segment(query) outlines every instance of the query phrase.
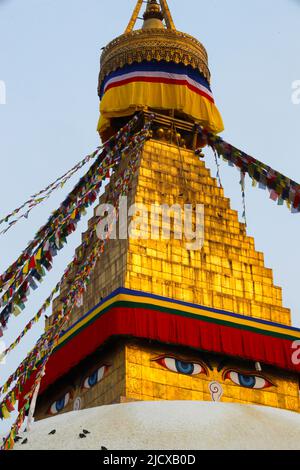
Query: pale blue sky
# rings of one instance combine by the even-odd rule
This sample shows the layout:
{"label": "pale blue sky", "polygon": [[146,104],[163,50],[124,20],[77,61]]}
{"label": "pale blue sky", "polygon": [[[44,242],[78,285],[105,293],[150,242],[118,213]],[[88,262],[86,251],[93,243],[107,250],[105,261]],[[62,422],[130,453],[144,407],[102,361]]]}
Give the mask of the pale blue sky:
{"label": "pale blue sky", "polygon": [[[44,187],[71,167],[99,144],[96,128],[98,113],[97,83],[100,49],[112,39],[123,32],[135,4],[135,0],[13,0],[0,0],[0,80],[5,80],[7,91],[7,105],[0,105],[0,217],[22,203],[29,195]],[[222,136],[228,141],[282,172],[300,182],[299,144],[300,106],[293,105],[291,99],[292,82],[300,79],[300,0],[209,0],[168,0],[178,29],[190,33],[202,41],[209,53],[214,95],[223,116],[226,129]],[[268,193],[252,187],[248,179],[247,190],[248,233],[255,237],[257,250],[265,252],[266,266],[273,268],[276,284],[283,287],[284,305],[292,309],[294,325],[300,327],[300,308],[298,302],[300,252],[298,248],[300,215],[293,215],[284,207],[279,207],[268,199]],[[36,210],[30,220],[22,222],[5,236],[0,238],[0,273],[16,258],[36,231],[75,183],[76,178],[43,207]],[[55,259],[54,268],[38,291],[32,295],[27,310],[10,322],[6,340],[10,344],[37,310],[59,278],[80,240],[80,231],[86,227],[87,219],[80,226],[78,233],[72,236],[64,253]],[[226,195],[232,199],[232,207],[240,211],[242,206],[238,172],[221,163],[221,175]],[[42,325],[33,329],[24,342],[8,359],[6,367],[0,365],[0,384],[4,381],[41,333]],[[215,166],[209,157],[208,162],[215,176]]]}

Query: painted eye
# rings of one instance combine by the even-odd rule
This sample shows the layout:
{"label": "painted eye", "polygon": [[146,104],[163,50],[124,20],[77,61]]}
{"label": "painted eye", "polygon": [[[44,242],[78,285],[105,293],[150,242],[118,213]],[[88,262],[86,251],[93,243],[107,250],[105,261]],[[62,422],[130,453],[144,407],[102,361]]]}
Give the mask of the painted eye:
{"label": "painted eye", "polygon": [[55,415],[56,414],[62,411],[68,404],[70,400],[72,394],[68,393],[63,396],[63,397],[56,401],[52,404],[49,410],[49,414]]}
{"label": "painted eye", "polygon": [[264,378],[260,376],[251,375],[243,374],[238,372],[232,371],[228,371],[225,376],[226,379],[230,379],[231,381],[237,385],[247,388],[256,389],[262,389],[267,388],[274,385],[271,382]]}
{"label": "painted eye", "polygon": [[83,387],[87,389],[89,389],[93,387],[102,380],[105,374],[108,369],[108,366],[104,365],[95,371],[89,376],[84,380],[84,384]]}
{"label": "painted eye", "polygon": [[169,357],[162,357],[164,358],[159,358],[156,362],[171,371],[186,375],[198,375],[203,373],[206,374],[206,370],[205,369],[201,364],[197,363],[183,361],[175,358]]}

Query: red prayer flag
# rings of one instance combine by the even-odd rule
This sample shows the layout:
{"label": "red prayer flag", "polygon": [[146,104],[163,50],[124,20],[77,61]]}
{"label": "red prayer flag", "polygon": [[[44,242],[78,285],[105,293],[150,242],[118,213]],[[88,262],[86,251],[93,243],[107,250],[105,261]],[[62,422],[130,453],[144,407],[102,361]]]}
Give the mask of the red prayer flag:
{"label": "red prayer flag", "polygon": [[36,266],[35,258],[33,255],[30,259],[29,265],[29,269],[34,269]]}
{"label": "red prayer flag", "polygon": [[5,405],[9,412],[13,412],[14,411],[14,407],[9,399],[7,398],[5,402]]}

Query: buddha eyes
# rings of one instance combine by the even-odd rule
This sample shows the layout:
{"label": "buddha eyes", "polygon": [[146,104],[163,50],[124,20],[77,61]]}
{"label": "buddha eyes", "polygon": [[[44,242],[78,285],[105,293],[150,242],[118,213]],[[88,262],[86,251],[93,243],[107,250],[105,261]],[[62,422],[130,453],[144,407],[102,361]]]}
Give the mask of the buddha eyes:
{"label": "buddha eyes", "polygon": [[188,375],[193,376],[191,375],[207,374],[206,369],[199,363],[189,362],[174,358],[170,357],[164,357],[156,359],[156,362],[170,371],[179,373],[184,375]]}
{"label": "buddha eyes", "polygon": [[[156,362],[165,368],[173,372],[181,374],[190,376],[203,374],[208,375],[208,372],[205,366],[200,363],[185,361],[178,359],[174,357],[162,357],[155,359],[155,363]],[[265,378],[261,376],[250,374],[245,373],[241,373],[237,371],[231,370],[226,370],[223,376],[224,380],[228,379],[235,384],[241,387],[260,390],[273,386],[271,382]]]}
{"label": "buddha eyes", "polygon": [[[208,376],[208,370],[205,365],[198,362],[185,361],[175,357],[164,356],[153,360],[169,371],[188,376],[193,376],[203,374]],[[228,370],[223,372],[223,380],[229,379],[233,383],[241,387],[251,389],[262,390],[275,385],[263,376],[240,372],[235,370]],[[90,389],[97,385],[104,377],[110,366],[103,365],[84,379],[83,386],[84,389]],[[48,413],[52,415],[56,415],[65,409],[72,398],[71,392],[68,392],[50,406]]]}
{"label": "buddha eyes", "polygon": [[[109,367],[110,366],[104,365],[103,366],[94,371],[92,374],[85,378],[82,388],[89,389],[93,387],[102,380],[105,374]],[[65,409],[69,403],[72,398],[72,394],[69,392],[64,394],[61,398],[55,401],[50,407],[48,411],[49,414],[54,415],[59,413]]]}
{"label": "buddha eyes", "polygon": [[[99,368],[90,375],[86,377],[83,384],[83,388],[88,389],[93,387],[102,380],[105,374],[109,367],[110,366],[104,365]],[[69,393],[64,394],[61,398],[55,401],[50,407],[48,411],[48,414],[54,415],[59,413],[65,409],[69,403],[72,398],[71,392],[67,392]]]}
{"label": "buddha eyes", "polygon": [[225,374],[225,379],[229,379],[234,383],[245,388],[256,389],[264,389],[273,386],[271,382],[264,378],[260,376],[259,376],[244,374],[234,371],[227,371]]}
{"label": "buddha eyes", "polygon": [[83,386],[85,389],[89,389],[93,387],[99,383],[103,378],[105,374],[108,369],[108,366],[104,365],[98,369],[85,379],[84,382]]}
{"label": "buddha eyes", "polygon": [[54,402],[51,406],[48,413],[54,415],[62,411],[68,404],[71,398],[71,394],[70,393],[66,393],[65,395],[58,400]]}

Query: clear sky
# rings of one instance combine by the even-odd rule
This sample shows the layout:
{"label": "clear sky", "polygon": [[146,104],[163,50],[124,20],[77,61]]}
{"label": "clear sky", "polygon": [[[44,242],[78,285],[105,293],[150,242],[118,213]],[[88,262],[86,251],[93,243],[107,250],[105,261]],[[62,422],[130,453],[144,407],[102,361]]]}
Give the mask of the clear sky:
{"label": "clear sky", "polygon": [[[98,113],[97,85],[100,49],[112,39],[124,31],[135,4],[136,0],[13,0],[0,0],[0,80],[6,83],[7,104],[0,106],[0,217],[15,208],[30,195],[46,186],[71,167],[99,144],[96,128]],[[224,119],[226,129],[223,135],[225,139],[300,183],[299,145],[300,105],[291,104],[292,82],[300,79],[300,0],[209,0],[169,0],[169,5],[178,29],[194,35],[206,46],[209,55],[214,95]],[[248,233],[255,237],[257,250],[265,252],[266,265],[274,270],[275,283],[283,287],[284,306],[292,308],[294,326],[300,327],[300,308],[298,300],[300,255],[299,244],[300,215],[292,215],[285,207],[279,207],[268,198],[268,193],[253,187],[247,179],[247,205]],[[35,211],[28,221],[21,222],[5,236],[0,237],[0,273],[13,261],[75,183],[76,177],[64,189]],[[80,240],[80,233],[86,226],[87,218],[80,225],[78,233],[72,236],[65,251],[55,259],[54,268],[39,290],[33,294],[25,312],[10,322],[6,338],[7,346],[21,332],[23,327],[36,312],[61,275]],[[32,346],[42,331],[42,324],[33,329],[24,342],[9,356],[6,366],[0,366],[0,384],[4,381]],[[232,199],[232,207],[241,213],[242,204],[238,172],[221,162],[221,176],[226,195]],[[208,159],[213,175],[216,173],[213,161]]]}

